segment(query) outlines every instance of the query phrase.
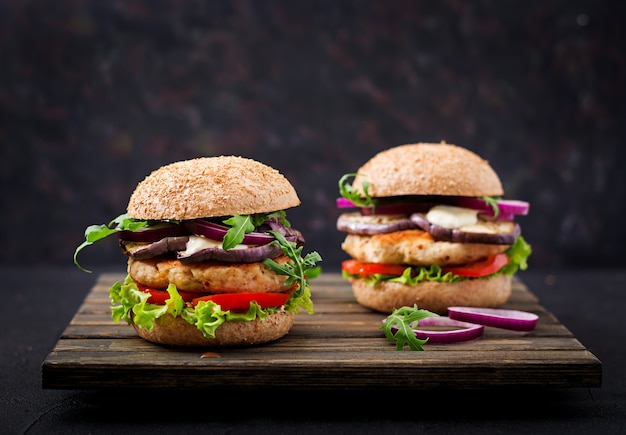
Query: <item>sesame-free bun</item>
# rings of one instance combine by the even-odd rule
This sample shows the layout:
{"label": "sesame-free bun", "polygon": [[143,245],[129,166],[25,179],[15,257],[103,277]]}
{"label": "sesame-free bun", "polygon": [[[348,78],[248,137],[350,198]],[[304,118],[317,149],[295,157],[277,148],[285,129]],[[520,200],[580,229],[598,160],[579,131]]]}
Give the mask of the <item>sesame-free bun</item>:
{"label": "sesame-free bun", "polygon": [[233,156],[219,156],[217,157],[204,157],[172,163],[161,167],[153,172],[137,185],[128,203],[127,212],[130,217],[145,220],[183,220],[210,217],[273,212],[301,205],[293,185],[280,173],[271,167],[251,159]]}
{"label": "sesame-free bun", "polygon": [[430,195],[479,196],[500,196],[504,194],[500,179],[488,162],[470,150],[455,145],[442,143],[421,143],[401,145],[383,151],[377,154],[359,168],[352,184],[354,190],[363,193],[362,182],[369,182],[368,193],[373,197],[381,197],[411,195]]}
{"label": "sesame-free bun", "polygon": [[416,304],[418,308],[445,315],[449,306],[464,306],[490,308],[499,307],[507,301],[511,293],[511,276],[502,274],[489,279],[473,279],[452,283],[443,283],[426,281],[412,286],[386,281],[380,282],[372,286],[367,284],[361,279],[350,278],[354,295],[358,303],[373,310],[385,313],[391,313],[394,309],[406,306],[412,307]]}
{"label": "sesame-free bun", "polygon": [[201,347],[212,348],[256,345],[274,341],[286,335],[294,324],[295,313],[281,311],[270,315],[264,319],[257,318],[252,321],[226,321],[215,330],[215,338],[206,338],[196,326],[189,323],[180,316],[176,317],[166,314],[156,319],[154,328],[150,330],[139,327],[133,321],[132,325],[140,337],[150,342],[162,345],[186,347]]}

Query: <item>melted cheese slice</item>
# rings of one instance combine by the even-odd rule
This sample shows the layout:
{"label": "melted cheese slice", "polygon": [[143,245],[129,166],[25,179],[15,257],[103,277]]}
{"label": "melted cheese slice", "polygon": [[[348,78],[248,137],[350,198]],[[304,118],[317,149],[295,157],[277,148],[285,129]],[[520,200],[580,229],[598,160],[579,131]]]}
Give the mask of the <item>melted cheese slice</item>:
{"label": "melted cheese slice", "polygon": [[458,228],[477,224],[478,220],[478,211],[466,208],[443,205],[439,205],[431,208],[426,215],[426,219],[432,224],[447,228]]}
{"label": "melted cheese slice", "polygon": [[[214,249],[222,249],[222,242],[214,240],[199,236],[194,236],[190,236],[186,246],[186,250],[181,252],[184,257],[189,256],[202,250],[211,248]],[[250,247],[250,245],[240,244],[231,249],[246,249]]]}

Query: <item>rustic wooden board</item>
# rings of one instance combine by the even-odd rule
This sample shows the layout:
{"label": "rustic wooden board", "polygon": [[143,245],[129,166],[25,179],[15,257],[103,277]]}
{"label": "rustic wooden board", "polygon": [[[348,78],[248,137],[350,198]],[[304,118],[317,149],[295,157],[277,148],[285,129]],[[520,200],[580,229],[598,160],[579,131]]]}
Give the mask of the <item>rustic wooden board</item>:
{"label": "rustic wooden board", "polygon": [[108,289],[112,283],[124,277],[114,274],[105,274],[100,277],[42,365],[42,388],[62,389],[159,388],[223,388],[228,390],[261,388],[331,390],[532,387],[597,387],[601,386],[602,364],[551,313],[546,310],[520,280],[515,279],[512,296],[505,307],[539,314],[537,328],[531,332],[518,332],[486,327],[482,337],[468,342],[444,345],[436,344],[426,345],[424,352],[396,351],[394,343],[386,339],[379,325],[384,316],[356,304],[348,283],[337,274],[323,274],[311,283],[316,314],[300,313],[290,333],[276,342],[254,347],[216,350],[174,349],[152,344],[137,337],[133,329],[125,323],[116,324],[110,318]]}

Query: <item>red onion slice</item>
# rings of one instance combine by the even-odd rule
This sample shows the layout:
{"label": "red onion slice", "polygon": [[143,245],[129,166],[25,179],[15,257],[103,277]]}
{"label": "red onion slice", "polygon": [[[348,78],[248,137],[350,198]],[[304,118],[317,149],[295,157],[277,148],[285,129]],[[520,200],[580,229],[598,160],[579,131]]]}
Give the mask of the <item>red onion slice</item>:
{"label": "red onion slice", "polygon": [[406,214],[406,215],[417,212],[426,212],[435,204],[428,202],[402,202],[383,204],[378,205],[374,207],[361,207],[355,204],[351,201],[345,198],[339,197],[336,201],[337,208],[358,208],[363,215],[385,215]]}
{"label": "red onion slice", "polygon": [[[493,216],[493,209],[491,205],[487,203],[484,199],[472,197],[452,197],[445,202],[461,207],[470,208],[481,212],[489,216]],[[527,215],[529,211],[529,203],[524,201],[514,200],[497,200],[496,203],[498,207],[500,215],[506,216],[509,218],[514,215]]]}
{"label": "red onion slice", "polygon": [[[429,317],[419,320],[418,328],[413,328],[416,337],[423,340],[428,339],[428,344],[446,344],[467,341],[475,339],[481,336],[485,326],[474,323],[470,323],[452,319],[444,316],[438,316],[436,317]],[[453,328],[455,329],[435,330],[419,329],[419,327],[438,327]],[[398,331],[397,327],[393,325],[392,330],[394,334]]]}
{"label": "red onion slice", "polygon": [[[435,203],[419,202],[393,203],[380,205],[374,208],[363,208],[358,206],[346,198],[341,197],[336,199],[336,206],[339,208],[360,208],[363,214],[408,214],[414,212],[426,212]],[[461,197],[454,196],[448,197],[442,196],[438,198],[440,203],[477,210],[488,216],[494,215],[492,206],[483,199],[475,197]],[[513,220],[514,215],[527,215],[529,212],[529,203],[524,201],[516,200],[507,200],[501,199],[496,201],[499,211],[499,219]]]}
{"label": "red onion slice", "polygon": [[155,242],[168,237],[176,237],[188,235],[189,231],[182,225],[176,224],[159,224],[151,227],[145,227],[137,231],[123,230],[117,233],[119,240],[132,242],[147,243]]}
{"label": "red onion slice", "polygon": [[[189,221],[185,222],[185,224],[190,231],[195,234],[206,237],[213,240],[222,241],[230,227],[201,219]],[[252,232],[245,235],[242,242],[243,244],[252,245],[263,245],[271,242],[276,239],[272,235],[258,232]]]}
{"label": "red onion slice", "polygon": [[376,207],[360,208],[361,214],[366,215],[407,215],[419,212],[427,212],[433,207],[434,203],[420,202],[416,202],[412,203],[393,203],[381,205],[377,205]]}
{"label": "red onion slice", "polygon": [[351,201],[345,198],[341,197],[340,197],[336,199],[336,204],[337,208],[356,208],[357,206]]}
{"label": "red onion slice", "polygon": [[448,316],[452,319],[505,329],[520,331],[533,331],[539,318],[536,314],[515,310],[469,307],[448,307]]}

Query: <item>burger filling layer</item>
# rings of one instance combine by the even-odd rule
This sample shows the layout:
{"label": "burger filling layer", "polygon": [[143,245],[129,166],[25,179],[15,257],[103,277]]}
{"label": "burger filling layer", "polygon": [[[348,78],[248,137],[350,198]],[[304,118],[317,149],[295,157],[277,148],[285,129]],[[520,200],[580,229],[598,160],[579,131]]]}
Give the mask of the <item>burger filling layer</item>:
{"label": "burger filling layer", "polygon": [[[274,273],[267,265],[261,262],[251,263],[229,263],[219,262],[185,263],[178,260],[161,258],[141,260],[129,258],[128,263],[128,273],[133,280],[146,286],[158,289],[165,289],[170,284],[174,284],[178,289],[183,291],[207,293],[282,292],[288,291],[292,287],[285,285],[286,276]],[[273,259],[277,264],[284,265],[290,262],[289,257],[283,255]]]}
{"label": "burger filling layer", "polygon": [[352,257],[364,262],[392,264],[403,264],[417,266],[425,266],[436,264],[441,266],[465,264],[480,260],[492,255],[504,252],[508,249],[509,245],[480,244],[476,243],[458,243],[443,241],[436,241],[430,233],[419,230],[404,230],[393,232],[368,236],[352,234],[347,235],[342,245],[342,249]]}

